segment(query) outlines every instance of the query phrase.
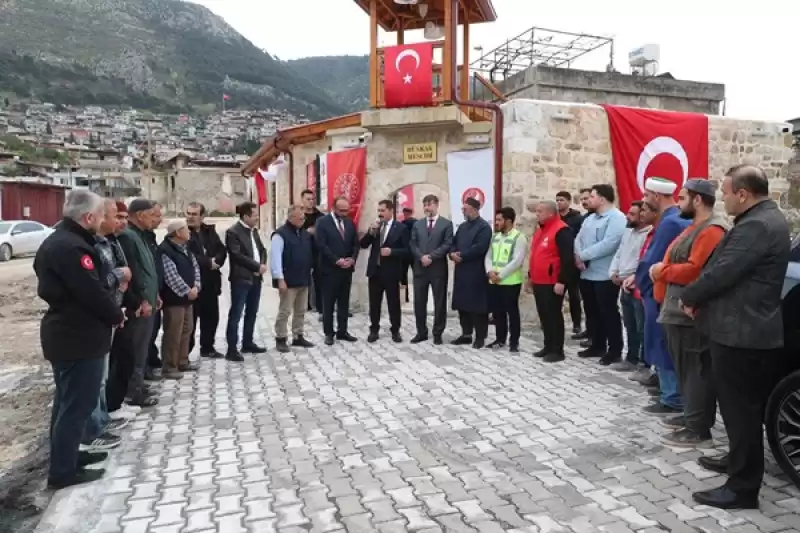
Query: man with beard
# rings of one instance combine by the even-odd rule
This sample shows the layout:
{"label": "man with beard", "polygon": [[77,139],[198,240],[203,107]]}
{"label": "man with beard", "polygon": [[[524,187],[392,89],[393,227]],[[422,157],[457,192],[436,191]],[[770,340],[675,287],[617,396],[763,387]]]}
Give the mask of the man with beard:
{"label": "man with beard", "polygon": [[680,302],[686,314],[695,319],[698,328],[709,335],[712,374],[721,413],[729,440],[729,454],[723,458],[700,457],[699,463],[707,469],[728,474],[727,482],[718,488],[693,494],[694,500],[701,504],[726,509],[753,509],[758,507],[758,497],[764,473],[763,420],[766,400],[772,388],[784,340],[781,295],[790,253],[790,233],[786,218],[769,196],[769,183],[764,171],[751,165],[741,165],[730,169],[721,184],[726,213],[734,217],[734,225],[721,241],[697,280],[685,287]]}
{"label": "man with beard", "polygon": [[320,217],[325,215],[316,207],[316,197],[314,191],[306,189],[301,192],[301,203],[305,217],[303,222],[302,229],[305,230],[311,239],[312,249],[312,273],[311,286],[308,296],[308,310],[314,309],[321,317],[322,309],[322,290],[320,280],[320,275],[317,267],[319,258],[315,243],[316,224]]}
{"label": "man with beard", "polygon": [[[626,279],[634,274],[639,262],[641,248],[653,227],[642,224],[641,213],[642,201],[633,201],[627,215],[627,228],[620,245],[612,261],[609,273],[614,284],[620,286]],[[627,335],[627,354],[625,360],[614,364],[612,368],[621,371],[632,371],[637,369],[641,361],[641,347],[643,324],[643,308],[640,300],[636,299],[630,292],[622,291],[620,295],[620,305]]]}
{"label": "man with beard", "polygon": [[630,379],[647,386],[659,385],[660,399],[642,410],[646,413],[659,416],[677,415],[682,412],[683,406],[673,362],[668,350],[662,326],[657,321],[660,311],[660,307],[654,296],[652,281],[649,274],[651,266],[662,261],[667,249],[674,239],[689,225],[689,221],[680,217],[680,209],[676,206],[673,195],[677,185],[673,182],[664,178],[653,177],[646,179],[644,201],[659,213],[659,220],[653,231],[653,236],[646,252],[639,263],[635,276],[635,284],[642,297],[645,321],[644,332],[644,352],[646,363],[652,366],[654,373],[647,369],[635,372]]}
{"label": "man with beard", "polygon": [[544,337],[544,347],[533,355],[542,358],[546,363],[564,361],[564,340],[565,334],[563,312],[563,299],[565,290],[577,276],[574,258],[574,239],[568,226],[557,214],[556,204],[552,202],[541,202],[536,208],[538,228],[532,239],[529,266],[529,282],[531,286]]}
{"label": "man with beard", "polygon": [[492,229],[488,222],[480,217],[480,203],[475,198],[469,197],[464,202],[462,210],[465,221],[457,229],[449,257],[455,264],[452,303],[452,308],[458,312],[462,331],[461,335],[452,341],[453,345],[472,345],[472,347],[478,349],[483,347],[488,333],[488,294],[484,261],[485,256],[490,247],[492,238]]}
{"label": "man with beard", "polygon": [[[587,348],[591,346],[591,332],[595,325],[595,316],[590,317],[586,313],[586,329],[583,331],[573,331],[571,338],[574,340],[581,340],[580,344],[582,348]],[[580,216],[580,225],[576,224],[578,229],[575,233],[576,238],[584,221],[589,216],[594,213],[590,200],[591,192],[591,188],[581,188],[579,198],[581,205],[585,212]],[[585,298],[581,291],[581,286],[578,279],[578,286],[576,290],[570,290],[569,296],[571,316],[580,318],[579,312],[581,308],[578,308],[578,312],[573,312],[573,300],[579,304],[582,298]],[[577,296],[572,296],[574,292]],[[578,325],[580,325],[580,320],[578,320]]]}
{"label": "man with beard", "polygon": [[710,379],[710,357],[708,336],[696,327],[694,321],[684,313],[678,304],[685,286],[696,280],[704,266],[725,234],[725,221],[719,216],[714,214],[715,188],[707,179],[689,179],[679,194],[680,217],[693,221],[669,246],[662,262],[654,264],[650,269],[650,276],[654,283],[654,298],[661,306],[658,322],[663,326],[684,403],[684,414],[664,419],[663,426],[676,430],[664,437],[665,443],[671,446],[686,447],[702,447],[712,445],[711,429],[714,424],[716,411],[716,399]]}
{"label": "man with beard", "polygon": [[227,251],[214,225],[204,223],[206,212],[204,205],[198,202],[193,202],[188,205],[186,213],[186,221],[190,231],[189,249],[194,255],[199,263],[201,275],[200,280],[202,288],[197,298],[193,303],[193,327],[190,339],[189,352],[193,350],[196,339],[196,333],[198,321],[200,325],[200,356],[208,358],[220,358],[224,355],[216,350],[214,345],[219,322],[219,298],[222,286],[221,269],[227,257]]}
{"label": "man with beard", "polygon": [[[558,213],[561,219],[570,229],[574,239],[579,233],[584,217],[579,211],[571,208],[572,195],[567,191],[561,191],[556,194],[556,202],[558,209]],[[580,337],[582,313],[579,286],[577,277],[573,276],[571,283],[567,288],[570,315],[572,322],[572,332],[576,339]]]}

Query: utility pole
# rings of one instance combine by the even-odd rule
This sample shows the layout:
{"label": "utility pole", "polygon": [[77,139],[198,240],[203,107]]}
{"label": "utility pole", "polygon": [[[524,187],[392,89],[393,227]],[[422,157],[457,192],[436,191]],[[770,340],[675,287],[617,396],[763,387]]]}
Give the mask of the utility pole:
{"label": "utility pole", "polygon": [[147,154],[146,169],[147,191],[147,198],[152,200],[152,178],[151,174],[152,164],[152,138],[150,126],[149,121],[147,123]]}

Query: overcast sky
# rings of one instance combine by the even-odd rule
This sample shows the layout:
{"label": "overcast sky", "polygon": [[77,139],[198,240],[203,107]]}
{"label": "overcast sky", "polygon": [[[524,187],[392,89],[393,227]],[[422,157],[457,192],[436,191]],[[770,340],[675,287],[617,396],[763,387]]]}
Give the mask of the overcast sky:
{"label": "overcast sky", "polygon": [[[557,2],[514,0],[493,0],[499,21],[474,27],[471,36],[472,46],[481,45],[487,51],[533,26],[613,37],[615,44],[615,67],[628,73],[627,53],[645,43],[659,44],[661,51],[660,71],[670,71],[678,79],[725,83],[728,116],[751,119],[784,120],[800,116],[800,0],[761,0],[757,2],[737,2],[730,0],[674,0],[662,4],[640,0],[577,0]],[[369,47],[368,16],[351,0],[192,0],[212,9],[257,46],[282,59],[321,55],[367,54]],[[609,50],[601,48],[573,66],[601,71],[609,61]],[[394,36],[390,34],[379,37],[382,45],[394,45]],[[406,42],[422,40],[421,31],[407,37]]]}

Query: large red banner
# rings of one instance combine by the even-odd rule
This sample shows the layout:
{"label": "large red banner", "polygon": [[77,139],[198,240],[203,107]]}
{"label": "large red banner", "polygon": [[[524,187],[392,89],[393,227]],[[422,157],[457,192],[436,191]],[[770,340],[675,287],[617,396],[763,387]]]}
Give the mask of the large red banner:
{"label": "large red banner", "polygon": [[384,105],[389,108],[397,108],[421,106],[429,106],[433,104],[433,43],[419,43],[413,44],[384,47]]}
{"label": "large red banner", "polygon": [[414,192],[413,185],[409,185],[400,189],[397,194],[396,218],[402,221],[405,217],[402,212],[405,208],[414,209]]}
{"label": "large red banner", "polygon": [[620,207],[625,212],[630,206],[631,202],[643,198],[645,180],[650,177],[660,177],[674,181],[677,185],[676,195],[688,178],[708,178],[709,164],[708,116],[700,114],[650,110],[604,105],[609,124],[610,136]]}
{"label": "large red banner", "polygon": [[350,204],[350,215],[357,228],[359,220],[366,184],[366,148],[357,148],[348,150],[327,153],[327,174],[328,178],[327,197],[328,204],[332,209],[334,199],[340,196],[347,198]]}
{"label": "large red banner", "polygon": [[315,164],[313,161],[307,164],[306,183],[306,188],[314,193],[316,190],[316,177]]}

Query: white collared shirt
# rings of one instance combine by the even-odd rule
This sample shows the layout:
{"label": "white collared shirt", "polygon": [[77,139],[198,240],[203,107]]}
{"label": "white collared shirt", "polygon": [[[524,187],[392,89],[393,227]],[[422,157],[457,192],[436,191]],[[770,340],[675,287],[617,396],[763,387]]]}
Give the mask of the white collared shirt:
{"label": "white collared shirt", "polygon": [[435,226],[438,221],[439,216],[438,214],[433,217],[425,217],[425,225],[426,229],[431,226],[431,221],[433,222],[432,227],[435,228]]}
{"label": "white collared shirt", "polygon": [[251,242],[253,253],[253,258],[257,263],[261,264],[261,256],[260,251],[257,245],[257,242],[255,238],[255,230],[246,224],[240,219],[240,224],[248,230],[251,238]]}

